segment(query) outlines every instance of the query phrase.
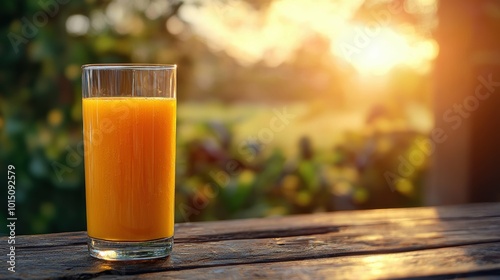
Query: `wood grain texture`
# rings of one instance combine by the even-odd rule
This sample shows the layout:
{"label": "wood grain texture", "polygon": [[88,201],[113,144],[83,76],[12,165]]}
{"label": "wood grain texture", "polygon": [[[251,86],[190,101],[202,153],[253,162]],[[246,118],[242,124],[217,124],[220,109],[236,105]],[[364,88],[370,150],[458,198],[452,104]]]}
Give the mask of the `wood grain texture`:
{"label": "wood grain texture", "polygon": [[[220,267],[200,268],[187,270],[152,273],[122,277],[126,279],[136,278],[143,279],[370,279],[391,278],[395,279],[409,277],[416,278],[445,279],[467,277],[475,277],[487,275],[500,277],[500,243],[490,244],[472,245],[398,253],[365,255],[336,258],[310,259],[305,260],[270,263],[249,264]],[[111,275],[100,275],[97,279],[111,279]]]}
{"label": "wood grain texture", "polygon": [[[293,266],[299,278],[312,272],[315,266],[320,270],[325,267],[324,274],[317,274],[321,278],[330,273],[326,267],[331,266],[343,272],[335,275],[341,277],[348,275],[359,275],[367,270],[374,273],[375,268],[363,264],[366,258],[380,261],[382,267],[390,265],[391,269],[382,268],[380,277],[404,277],[424,275],[450,275],[455,267],[458,274],[471,273],[494,273],[499,269],[490,260],[500,263],[500,203],[490,203],[448,207],[376,210],[340,212],[275,218],[177,224],[173,255],[167,259],[135,262],[110,262],[93,259],[88,255],[85,232],[51,234],[47,235],[21,236],[16,237],[17,271],[14,275],[5,269],[0,271],[0,277],[37,278],[89,278],[110,275],[128,275],[150,277],[173,277],[198,278],[202,275],[227,278],[233,274],[254,279],[253,273],[264,273],[262,277],[279,278],[289,278],[286,273],[278,274],[285,265]],[[427,263],[433,255],[437,264],[464,260],[457,254],[466,250],[477,252],[460,266],[451,266],[450,272],[440,265],[433,266]],[[406,261],[399,267],[390,264],[401,258],[388,256],[399,256]],[[263,267],[269,268],[271,275],[261,271]],[[414,258],[412,269],[407,268],[412,258]],[[6,244],[6,238],[0,238],[0,244]],[[482,249],[487,257],[479,258]]]}

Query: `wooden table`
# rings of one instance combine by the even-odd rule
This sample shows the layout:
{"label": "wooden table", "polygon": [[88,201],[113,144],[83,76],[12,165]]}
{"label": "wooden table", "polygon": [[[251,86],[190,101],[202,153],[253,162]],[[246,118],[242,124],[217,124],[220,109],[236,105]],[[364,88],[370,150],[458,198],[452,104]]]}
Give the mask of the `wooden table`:
{"label": "wooden table", "polygon": [[[9,272],[4,260],[1,278],[113,278],[121,274],[124,278],[243,279],[265,278],[270,279],[330,279],[415,278],[446,279],[450,278],[487,276],[492,279],[500,278],[500,203],[488,203],[457,206],[338,212],[274,218],[177,224],[173,254],[167,259],[131,262],[111,262],[94,259],[87,254],[86,232],[76,232],[16,237],[16,273]],[[0,244],[7,246],[7,238],[1,237]],[[1,251],[5,259],[6,250]]]}

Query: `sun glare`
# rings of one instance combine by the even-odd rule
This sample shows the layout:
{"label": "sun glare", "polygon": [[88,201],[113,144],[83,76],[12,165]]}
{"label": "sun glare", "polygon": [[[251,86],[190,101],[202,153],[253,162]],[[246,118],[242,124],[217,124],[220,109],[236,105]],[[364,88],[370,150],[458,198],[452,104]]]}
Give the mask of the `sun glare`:
{"label": "sun glare", "polygon": [[353,25],[349,27],[336,39],[332,39],[331,51],[335,56],[348,62],[359,72],[363,74],[373,74],[380,75],[386,73],[398,65],[405,65],[416,68],[426,69],[429,63],[437,54],[437,45],[434,40],[419,38],[412,34],[405,36],[394,31],[389,28],[381,28],[377,30],[376,34],[365,32],[366,27]]}
{"label": "sun glare", "polygon": [[[187,0],[180,8],[178,15],[165,21],[166,31],[181,37],[187,34],[196,36],[205,41],[206,45],[216,52],[222,51],[236,60],[242,65],[248,66],[262,61],[270,67],[274,67],[293,59],[299,49],[306,47],[319,36],[330,43],[331,53],[325,54],[325,59],[330,55],[333,62],[347,62],[360,73],[383,74],[400,65],[406,65],[422,73],[428,72],[438,51],[437,43],[428,36],[417,35],[414,26],[401,30],[402,23],[391,9],[367,11],[360,20],[358,11],[368,0],[315,0],[313,4],[306,0],[277,0],[254,3],[236,0],[225,0],[203,1]],[[148,18],[153,20],[168,12],[170,6],[161,0],[152,0],[144,3],[131,0],[112,0],[104,13],[93,13],[90,18],[77,15],[69,17],[66,23],[68,32],[75,35],[81,35],[91,31],[101,31],[108,25],[121,34],[139,34],[143,29],[144,24],[140,17],[134,16],[134,9],[143,11]],[[422,19],[418,24],[420,34],[430,32],[436,24],[437,0],[400,0],[401,9]]]}
{"label": "sun glare", "polygon": [[[346,61],[361,74],[370,74],[381,75],[400,65],[406,65],[424,73],[430,69],[432,61],[437,54],[437,45],[434,40],[417,35],[416,31],[411,28],[405,30],[397,29],[397,22],[378,22],[368,17],[366,22],[352,23],[357,11],[363,3],[363,0],[343,1],[317,0],[312,6],[309,1],[291,0],[274,0],[267,6],[257,8],[243,1],[211,2],[201,5],[184,5],[180,11],[180,18],[189,24],[196,35],[205,40],[208,46],[217,51],[223,51],[233,57],[243,65],[249,65],[262,61],[271,67],[278,66],[294,56],[297,50],[304,46],[304,42],[308,42],[308,38],[319,35],[330,42],[332,61]],[[422,9],[431,5],[436,0],[414,1],[406,3],[409,8],[419,13],[435,13],[434,9]]]}
{"label": "sun glare", "polygon": [[[354,49],[351,49],[350,57],[346,57],[359,72],[369,72],[377,74],[383,74],[395,66],[403,62],[408,55],[409,51],[409,47],[406,41],[403,37],[388,29],[383,29],[378,36],[367,40],[366,46],[362,47],[350,46]],[[342,38],[337,43],[343,44]]]}

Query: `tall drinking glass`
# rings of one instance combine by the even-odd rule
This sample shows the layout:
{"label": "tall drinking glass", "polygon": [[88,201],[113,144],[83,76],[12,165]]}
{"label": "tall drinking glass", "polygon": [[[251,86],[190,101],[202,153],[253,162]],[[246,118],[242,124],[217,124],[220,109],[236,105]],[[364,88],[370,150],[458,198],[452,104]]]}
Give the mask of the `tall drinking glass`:
{"label": "tall drinking glass", "polygon": [[168,256],[172,250],[174,230],[175,141],[176,133],[176,65],[112,64],[82,65],[82,94],[84,147],[85,155],[86,204],[88,239],[88,246],[91,257],[109,260],[131,260],[156,258]]}

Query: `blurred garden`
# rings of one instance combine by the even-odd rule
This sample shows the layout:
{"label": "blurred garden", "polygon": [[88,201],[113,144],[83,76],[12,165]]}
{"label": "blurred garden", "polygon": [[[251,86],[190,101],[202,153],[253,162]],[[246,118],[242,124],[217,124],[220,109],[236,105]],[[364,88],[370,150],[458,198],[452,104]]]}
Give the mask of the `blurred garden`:
{"label": "blurred garden", "polygon": [[[173,63],[178,65],[178,101],[176,193],[176,221],[180,222],[260,217],[340,210],[419,206],[423,204],[423,193],[429,162],[425,157],[411,164],[411,171],[404,178],[396,174],[399,166],[410,165],[409,156],[428,136],[433,127],[431,70],[439,49],[432,33],[437,24],[437,4],[435,0],[371,1],[358,0],[352,1],[250,0],[149,0],[143,1],[121,0],[30,0],[26,1],[1,1],[0,6],[1,36],[0,61],[0,171],[13,164],[16,169],[16,212],[18,220],[17,234],[29,234],[85,230],[85,190],[82,142],[81,65],[91,63]],[[5,220],[7,213],[2,210],[0,218]],[[0,197],[6,202],[6,190]]]}

